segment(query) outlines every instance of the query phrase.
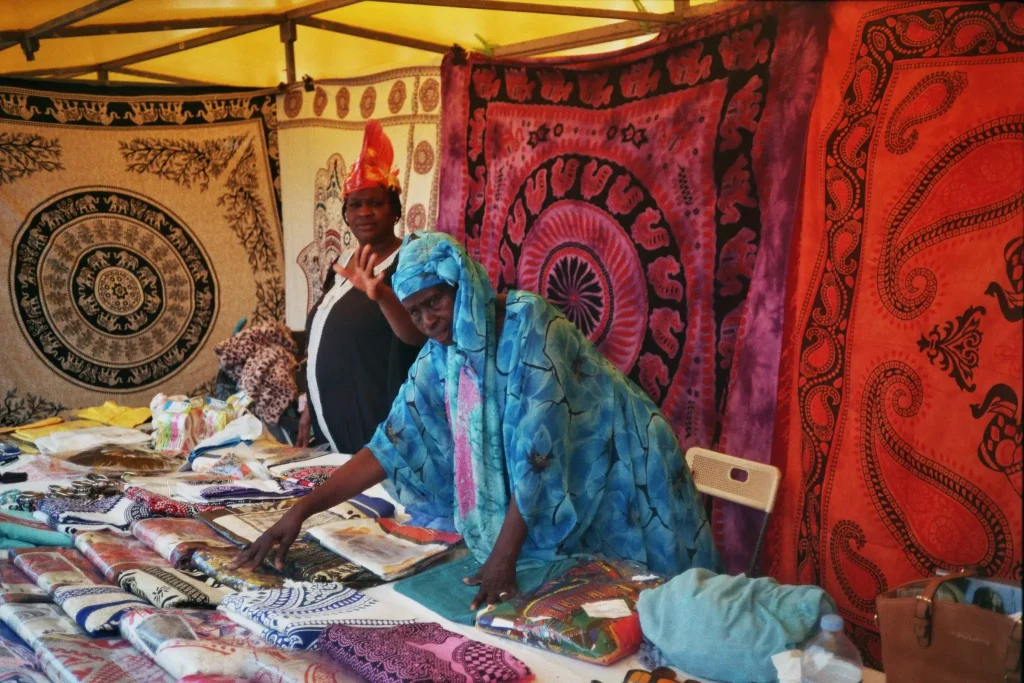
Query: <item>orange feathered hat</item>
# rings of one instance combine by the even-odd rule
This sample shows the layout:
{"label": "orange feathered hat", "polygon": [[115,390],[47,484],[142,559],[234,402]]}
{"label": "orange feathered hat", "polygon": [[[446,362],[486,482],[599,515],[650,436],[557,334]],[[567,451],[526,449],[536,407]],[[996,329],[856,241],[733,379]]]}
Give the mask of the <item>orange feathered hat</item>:
{"label": "orange feathered hat", "polygon": [[401,191],[397,168],[393,168],[394,152],[392,145],[379,122],[371,119],[365,126],[363,145],[360,155],[352,166],[344,182],[343,190],[345,195],[360,190],[375,187],[382,187]]}

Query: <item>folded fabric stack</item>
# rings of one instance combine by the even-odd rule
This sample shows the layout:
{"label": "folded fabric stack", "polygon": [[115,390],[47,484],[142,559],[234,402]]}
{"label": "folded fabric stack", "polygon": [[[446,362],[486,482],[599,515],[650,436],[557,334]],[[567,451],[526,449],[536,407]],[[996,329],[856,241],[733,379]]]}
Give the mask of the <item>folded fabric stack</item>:
{"label": "folded fabric stack", "polygon": [[287,472],[287,478],[303,486],[314,488],[321,485],[331,477],[337,468],[328,466],[316,466],[312,467],[301,467]]}
{"label": "folded fabric stack", "polygon": [[256,502],[267,500],[280,500],[298,497],[309,493],[311,489],[286,480],[275,480],[251,480],[239,481],[229,484],[210,485],[200,484],[179,484],[177,488],[177,496],[187,502],[206,504],[217,503],[233,503]]}
{"label": "folded fabric stack", "polygon": [[238,552],[237,548],[208,548],[195,551],[192,557],[192,563],[195,568],[224,585],[237,591],[258,590],[283,587],[287,578],[269,566],[253,570],[234,568],[230,566]]}
{"label": "folded fabric stack", "polygon": [[41,638],[37,652],[41,668],[53,683],[174,683],[175,679],[123,638],[92,638],[81,634],[71,635],[57,635]]}
{"label": "folded fabric stack", "polygon": [[45,523],[34,519],[31,513],[15,511],[0,512],[0,549],[10,549],[20,547],[71,547],[72,539],[68,534],[53,530]]}
{"label": "folded fabric stack", "polygon": [[190,503],[174,499],[167,495],[156,493],[148,489],[136,486],[128,486],[124,492],[124,496],[142,505],[144,509],[143,518],[158,517],[195,518],[202,512],[221,510],[226,509],[221,505],[213,504],[207,505]]}
{"label": "folded fabric stack", "polygon": [[41,639],[46,636],[57,634],[68,635],[81,635],[83,630],[56,605],[51,603],[26,604],[9,603],[0,605],[0,620],[18,635],[34,652],[38,653]]}
{"label": "folded fabric stack", "polygon": [[76,416],[83,419],[92,420],[107,425],[126,428],[133,428],[148,421],[151,417],[151,410],[147,407],[140,407],[132,408],[121,406],[112,401],[107,401],[101,406],[90,407],[76,411]]}
{"label": "folded fabric stack", "polygon": [[0,683],[32,683],[49,680],[41,673],[37,658],[32,650],[20,637],[4,624],[0,622]]}
{"label": "folded fabric stack", "polygon": [[35,514],[37,518],[45,519],[51,528],[64,533],[73,534],[80,531],[93,531],[106,530],[125,535],[129,535],[131,525],[134,521],[145,518],[147,512],[141,504],[123,495],[95,499],[63,498],[47,498],[40,501]]}
{"label": "folded fabric stack", "polygon": [[[301,582],[328,583],[341,583],[351,588],[368,588],[384,583],[382,579],[372,572],[335,554],[326,548],[314,542],[307,536],[310,541],[293,543],[286,556],[282,573],[289,579]],[[270,564],[271,560],[267,559],[266,564]]]}
{"label": "folded fabric stack", "polygon": [[346,624],[359,627],[381,627],[412,623],[400,606],[379,602],[357,591],[338,584],[296,582],[279,589],[243,592],[225,598],[219,608],[239,624],[259,634],[269,643],[283,647],[304,649],[310,645],[326,627],[332,624]]}
{"label": "folded fabric stack", "polygon": [[283,650],[278,647],[254,651],[242,670],[245,679],[265,683],[361,683],[362,679],[336,663],[327,655],[312,651]]}
{"label": "folded fabric stack", "polygon": [[371,571],[382,579],[389,581],[414,573],[442,556],[462,540],[458,534],[400,524],[392,519],[358,519],[338,522],[314,528],[310,531],[310,535],[331,551]]}
{"label": "folded fabric stack", "polygon": [[93,532],[80,532],[74,536],[74,545],[90,563],[103,574],[106,580],[111,583],[116,583],[122,572],[142,567],[170,567],[169,563],[140,541],[132,537],[124,538],[105,532]]}
{"label": "folded fabric stack", "polygon": [[9,551],[16,567],[20,570],[41,589],[51,594],[56,587],[64,585],[104,585],[104,578],[86,558],[75,548],[26,548]]}
{"label": "folded fabric stack", "polygon": [[56,604],[90,636],[99,636],[117,632],[121,616],[130,609],[138,607],[148,606],[148,603],[114,586],[60,586],[53,591],[53,598]]}
{"label": "folded fabric stack", "polygon": [[47,591],[37,586],[35,582],[13,564],[12,560],[3,558],[0,562],[0,604],[11,602],[49,602],[49,596]]}
{"label": "folded fabric stack", "polygon": [[151,566],[127,570],[119,575],[118,584],[122,589],[160,608],[190,608],[215,607],[227,596],[236,592],[217,581],[196,570],[181,570],[170,567]]}
{"label": "folded fabric stack", "polygon": [[335,624],[326,629],[313,647],[357,674],[369,683],[416,683],[420,681],[459,681],[467,683],[510,683],[533,680],[534,676],[525,664],[499,648],[465,638],[434,623],[418,623],[385,628],[355,628],[342,624]]}
{"label": "folded fabric stack", "polygon": [[574,658],[605,665],[613,663],[636,652],[640,645],[642,637],[636,604],[642,591],[662,585],[664,579],[636,563],[617,560],[591,560],[583,561],[531,593],[484,610],[477,617],[477,628],[492,634],[520,641]]}
{"label": "folded fabric stack", "polygon": [[200,521],[191,519],[173,518],[151,518],[137,521],[132,526],[133,535],[177,568],[190,568],[192,555],[195,551],[208,548],[229,548],[234,547]]}
{"label": "folded fabric stack", "polygon": [[245,666],[257,650],[270,646],[235,624],[222,614],[211,612],[205,614],[184,610],[149,610],[134,610],[124,615],[120,632],[130,643],[176,679],[196,675],[240,677]]}
{"label": "folded fabric stack", "polygon": [[[237,545],[246,545],[252,542],[286,515],[296,501],[292,500],[261,503],[247,506],[200,513],[199,518],[221,534]],[[391,517],[394,513],[394,506],[388,501],[363,495],[357,495],[347,502],[311,516],[304,521],[301,528],[301,532],[307,532],[316,527],[350,519]]]}

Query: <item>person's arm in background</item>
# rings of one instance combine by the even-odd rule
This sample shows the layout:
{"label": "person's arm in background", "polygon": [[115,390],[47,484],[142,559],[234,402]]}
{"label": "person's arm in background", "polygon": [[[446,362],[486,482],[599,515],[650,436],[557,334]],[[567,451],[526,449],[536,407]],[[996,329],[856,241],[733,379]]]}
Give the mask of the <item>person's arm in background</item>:
{"label": "person's arm in background", "polygon": [[283,569],[286,553],[299,534],[304,521],[311,516],[335,506],[381,482],[386,478],[385,472],[369,448],[363,447],[351,460],[335,470],[328,480],[298,501],[282,518],[243,551],[236,555],[231,564],[232,568],[244,568],[250,570],[258,568],[273,549],[277,548],[274,563],[278,569]]}
{"label": "person's arm in background", "polygon": [[419,331],[391,287],[383,282],[384,271],[374,276],[373,272],[377,262],[377,258],[367,245],[359,249],[346,265],[335,263],[333,267],[336,273],[348,279],[354,287],[365,293],[370,300],[377,303],[396,336],[405,343],[418,348],[426,343],[427,337]]}

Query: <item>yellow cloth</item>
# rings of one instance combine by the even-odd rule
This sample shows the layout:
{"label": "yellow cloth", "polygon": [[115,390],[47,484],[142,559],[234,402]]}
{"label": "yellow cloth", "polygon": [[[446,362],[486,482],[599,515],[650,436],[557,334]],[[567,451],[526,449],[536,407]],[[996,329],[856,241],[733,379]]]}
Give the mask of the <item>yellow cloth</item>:
{"label": "yellow cloth", "polygon": [[64,421],[59,417],[52,417],[21,425],[0,428],[0,435],[5,435],[16,431],[58,424]]}
{"label": "yellow cloth", "polygon": [[14,432],[14,436],[19,439],[30,443],[35,444],[38,439],[57,432],[71,431],[80,429],[84,429],[103,426],[101,423],[90,420],[74,420],[36,428],[19,428]]}
{"label": "yellow cloth", "polygon": [[128,428],[133,428],[149,420],[151,416],[151,410],[147,407],[130,408],[121,406],[112,401],[107,401],[102,406],[86,408],[75,412],[79,418],[96,421],[107,425]]}

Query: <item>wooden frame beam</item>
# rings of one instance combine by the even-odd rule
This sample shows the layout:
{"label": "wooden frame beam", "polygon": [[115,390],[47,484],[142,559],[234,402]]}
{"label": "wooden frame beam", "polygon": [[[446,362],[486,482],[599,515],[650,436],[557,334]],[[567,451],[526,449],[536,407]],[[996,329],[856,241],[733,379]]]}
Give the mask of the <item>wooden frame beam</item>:
{"label": "wooden frame beam", "polygon": [[280,24],[280,37],[281,41],[284,45],[286,68],[286,80],[289,85],[296,82],[296,69],[294,45],[297,37],[296,27],[294,21],[287,21]]}
{"label": "wooden frame beam", "polygon": [[[522,58],[542,55],[560,51],[590,46],[623,39],[641,36],[661,30],[660,24],[656,26],[646,21],[628,21],[619,23],[496,47],[492,50],[494,58]],[[722,8],[715,3],[708,3],[703,5],[689,6],[681,14],[676,11],[659,16],[673,17],[673,23],[686,21],[713,13]]]}
{"label": "wooden frame beam", "polygon": [[173,84],[199,86],[215,86],[220,84],[199,80],[167,75],[154,72],[126,67],[111,69],[110,72],[138,78],[161,81]]}
{"label": "wooden frame beam", "polygon": [[673,14],[662,14],[645,12],[604,9],[599,6],[600,2],[589,0],[590,6],[572,6],[528,3],[509,0],[377,0],[397,4],[412,4],[422,6],[453,7],[451,8],[503,11],[525,13],[625,20],[644,21],[654,23],[675,23],[681,20]]}
{"label": "wooden frame beam", "polygon": [[[255,25],[271,25],[281,20],[278,14],[264,13],[265,14],[236,15],[156,21],[118,23],[98,23],[75,26],[68,26],[47,32],[45,38],[86,37],[90,36],[182,30],[192,30],[230,26]],[[24,31],[0,31],[0,40],[19,40]]]}
{"label": "wooden frame beam", "polygon": [[34,39],[43,37],[53,30],[58,29],[83,20],[101,13],[130,1],[131,0],[96,0],[77,9],[54,18],[20,33],[19,37],[0,42],[0,51],[21,43],[26,46],[26,57],[30,62],[34,59],[33,55],[34,50],[28,48]]}
{"label": "wooden frame beam", "polygon": [[312,4],[301,7],[282,13],[279,18],[282,19],[292,20],[303,19],[324,12],[342,8],[359,3],[363,0],[323,0]]}
{"label": "wooden frame beam", "polygon": [[451,46],[374,30],[313,17],[296,20],[296,24],[362,38],[440,54],[445,54],[450,50]]}

